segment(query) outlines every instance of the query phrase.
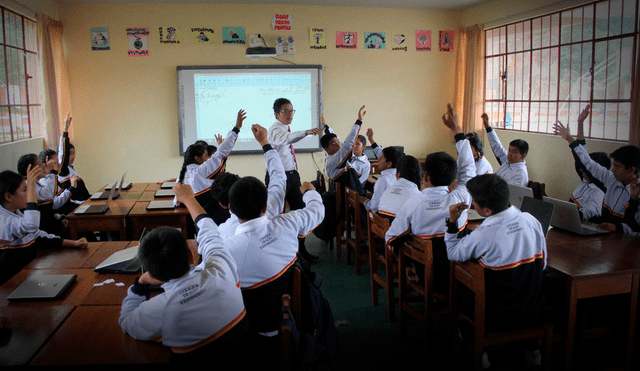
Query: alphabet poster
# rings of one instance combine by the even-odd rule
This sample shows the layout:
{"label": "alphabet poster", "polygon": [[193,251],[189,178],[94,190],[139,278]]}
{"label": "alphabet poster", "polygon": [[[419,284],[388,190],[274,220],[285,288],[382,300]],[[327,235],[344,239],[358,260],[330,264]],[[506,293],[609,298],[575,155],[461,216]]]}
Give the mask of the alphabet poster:
{"label": "alphabet poster", "polygon": [[337,49],[356,49],[358,41],[358,32],[342,31],[336,31],[336,38],[335,45]]}
{"label": "alphabet poster", "polygon": [[321,28],[310,28],[310,48],[313,49],[325,49],[327,48],[326,43],[326,37],[325,30]]}
{"label": "alphabet poster", "polygon": [[386,49],[386,37],[384,32],[365,32],[364,37],[364,44],[366,49]]}
{"label": "alphabet poster", "polygon": [[192,44],[203,45],[208,45],[213,44],[214,29],[209,27],[195,27],[190,29],[190,38]]}
{"label": "alphabet poster", "polygon": [[110,45],[109,32],[108,28],[101,27],[99,28],[91,28],[91,42],[92,50],[96,51],[97,50],[110,50]]}
{"label": "alphabet poster", "polygon": [[417,30],[415,33],[415,43],[417,52],[427,52],[431,51],[431,43],[432,39],[430,30]]}
{"label": "alphabet poster", "polygon": [[126,29],[126,30],[129,41],[128,56],[132,57],[145,56],[149,56],[148,40],[149,32],[149,27],[130,27]]}
{"label": "alphabet poster", "polygon": [[182,40],[182,34],[181,29],[176,27],[169,26],[167,27],[159,27],[159,36],[160,40],[159,40],[161,44],[180,44]]}
{"label": "alphabet poster", "polygon": [[439,50],[442,52],[452,52],[454,48],[454,31],[439,31]]}
{"label": "alphabet poster", "polygon": [[222,42],[224,44],[246,44],[246,34],[245,27],[223,27]]}
{"label": "alphabet poster", "polygon": [[392,51],[404,51],[406,52],[408,50],[406,37],[406,33],[402,30],[397,30],[393,32],[393,36],[394,46],[392,47]]}

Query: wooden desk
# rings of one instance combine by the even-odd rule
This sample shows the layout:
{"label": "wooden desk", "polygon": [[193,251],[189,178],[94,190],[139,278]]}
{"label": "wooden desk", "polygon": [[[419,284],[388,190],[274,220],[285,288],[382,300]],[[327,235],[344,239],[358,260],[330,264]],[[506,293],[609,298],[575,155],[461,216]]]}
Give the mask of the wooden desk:
{"label": "wooden desk", "polygon": [[[67,216],[69,223],[69,231],[71,239],[77,239],[80,232],[91,232],[95,231],[112,232],[118,232],[120,240],[126,240],[126,227],[125,220],[127,215],[136,202],[133,200],[127,200],[122,197],[111,202],[109,209],[103,214],[78,214],[72,213]],[[106,201],[86,201],[85,204],[102,204]]]}
{"label": "wooden desk", "polygon": [[621,294],[630,294],[631,298],[629,310],[629,328],[627,336],[627,342],[625,366],[628,370],[631,364],[637,309],[640,272],[640,239],[625,238],[619,234],[612,234],[589,237],[578,236],[562,231],[552,229],[547,237],[548,257],[547,263],[549,268],[561,273],[566,279],[565,315],[567,325],[564,337],[564,348],[565,352],[564,365],[565,370],[571,368],[575,338],[577,302],[582,299]]}
{"label": "wooden desk", "polygon": [[186,238],[188,238],[187,229],[187,219],[191,216],[185,207],[180,207],[172,209],[162,210],[147,210],[146,208],[150,201],[137,201],[128,214],[128,218],[130,222],[129,235],[132,240],[138,239],[142,230],[146,227],[148,229],[156,228],[162,226],[166,226],[180,228]]}

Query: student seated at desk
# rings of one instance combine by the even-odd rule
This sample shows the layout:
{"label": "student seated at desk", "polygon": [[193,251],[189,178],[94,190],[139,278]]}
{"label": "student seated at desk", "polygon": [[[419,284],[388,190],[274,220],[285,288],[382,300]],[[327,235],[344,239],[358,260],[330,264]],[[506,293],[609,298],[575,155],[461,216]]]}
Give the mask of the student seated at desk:
{"label": "student seated at desk", "polygon": [[[447,258],[443,239],[446,227],[443,221],[448,215],[450,205],[460,203],[471,204],[471,197],[466,188],[466,183],[475,176],[476,171],[469,143],[461,129],[456,116],[450,103],[447,112],[443,117],[443,122],[451,131],[456,141],[456,149],[458,153],[458,162],[446,152],[437,152],[427,155],[425,163],[424,188],[421,195],[413,200],[404,204],[397,213],[385,236],[388,244],[392,247],[403,241],[401,237],[410,233],[421,238],[430,239],[433,244],[434,272],[434,291],[440,294],[448,295],[449,285],[449,262]],[[410,268],[407,273],[408,278],[415,281],[422,279],[417,275],[423,270]],[[468,222],[466,213],[458,219],[458,230],[462,231]]]}
{"label": "student seated at desk", "polygon": [[623,227],[625,215],[625,209],[629,206],[631,184],[637,180],[640,174],[640,148],[633,145],[626,145],[617,149],[610,154],[612,161],[612,169],[608,170],[590,158],[585,148],[574,139],[569,130],[559,122],[554,125],[555,132],[568,142],[570,147],[576,154],[589,173],[596,179],[604,184],[605,191],[601,217],[595,221],[601,224],[597,227],[611,231],[623,232]]}
{"label": "student seated at desk", "polygon": [[[448,206],[449,216],[446,220],[446,228],[445,241],[447,254],[449,261],[462,261],[477,260],[485,269],[486,310],[485,323],[489,329],[501,331],[510,330],[534,324],[541,319],[543,301],[542,280],[547,258],[546,240],[541,225],[536,218],[509,205],[509,186],[504,179],[493,173],[475,177],[467,182],[467,189],[471,195],[474,208],[482,216],[486,217],[480,226],[468,234],[460,233],[458,221],[469,206],[465,201]],[[528,351],[539,358],[538,344],[535,340],[525,346]]]}
{"label": "student seated at desk", "polygon": [[500,166],[496,173],[507,181],[507,183],[523,187],[526,187],[529,181],[525,159],[528,153],[529,147],[528,143],[521,139],[516,139],[510,142],[508,151],[503,147],[495,131],[490,125],[488,115],[484,112],[481,117],[493,152]]}
{"label": "student seated at desk", "polygon": [[[224,358],[241,360],[240,353],[246,350],[242,345],[249,330],[248,318],[239,286],[239,280],[235,262],[219,234],[217,227],[196,199],[190,185],[178,184],[173,189],[179,201],[186,206],[197,228],[198,253],[202,256],[202,262],[190,269],[188,246],[182,233],[174,228],[162,227],[152,230],[140,242],[138,256],[144,272],[128,290],[127,297],[123,300],[119,322],[122,330],[138,340],[160,340],[173,351],[172,363],[200,365],[204,362]],[[150,285],[161,285],[164,292],[150,298]]]}
{"label": "student seated at desk", "polygon": [[183,165],[180,174],[178,178],[178,182],[190,185],[194,192],[198,201],[209,215],[214,215],[219,207],[218,202],[211,197],[210,189],[214,181],[214,179],[226,166],[227,157],[232,150],[241,128],[243,122],[246,118],[246,114],[244,110],[240,110],[237,116],[236,125],[228,134],[224,141],[213,155],[209,156],[206,145],[195,143],[189,146],[185,152]]}
{"label": "student seated at desk", "polygon": [[405,203],[421,195],[420,188],[422,178],[420,164],[418,160],[414,157],[409,155],[404,155],[398,160],[396,170],[396,181],[387,188],[380,199],[378,210],[378,214],[391,219],[395,218],[396,214]]}
{"label": "student seated at desk", "polygon": [[70,143],[68,132],[72,122],[72,118],[68,112],[65,121],[65,130],[60,139],[58,150],[57,159],[61,166],[58,176],[58,181],[63,189],[68,189],[72,187],[71,180],[74,176],[76,179],[73,186],[76,190],[71,196],[72,201],[79,204],[91,197],[91,193],[87,189],[83,179],[77,172],[73,165],[75,161],[76,153],[75,146]]}
{"label": "student seated at desk", "polygon": [[356,191],[363,196],[365,195],[364,187],[359,179],[359,175],[354,168],[352,162],[352,150],[362,124],[366,111],[364,110],[365,106],[362,106],[358,113],[358,118],[345,138],[343,144],[328,124],[327,126],[322,115],[322,120],[325,134],[320,139],[320,143],[326,153],[326,169],[327,175],[331,181],[340,182],[342,187],[348,187]]}
{"label": "student seated at desk", "polygon": [[630,199],[626,209],[623,221],[620,225],[616,225],[616,230],[622,229],[626,235],[640,237],[640,181],[637,177],[630,185]]}
{"label": "student seated at desk", "polygon": [[390,146],[392,147],[386,147],[381,150],[381,153],[378,157],[377,165],[380,175],[374,184],[373,193],[370,199],[365,201],[364,205],[367,210],[371,210],[377,212],[379,208],[380,199],[388,187],[396,181],[396,168],[399,158],[402,157],[402,153],[398,147]]}
{"label": "student seated at desk", "polygon": [[480,137],[477,133],[467,133],[465,136],[469,141],[474,159],[476,170],[476,175],[488,174],[493,173],[493,169],[490,163],[484,156],[483,143]]}
{"label": "student seated at desk", "polygon": [[36,188],[37,180],[42,169],[28,165],[26,178],[10,170],[6,170],[0,173],[0,285],[17,273],[36,256],[36,249],[42,247],[72,247],[83,248],[87,247],[87,241],[83,238],[74,241],[61,238],[55,235],[47,233],[39,229],[40,219],[37,202]]}
{"label": "student seated at desk", "polygon": [[[292,270],[298,259],[298,237],[307,235],[321,223],[324,217],[324,206],[320,195],[309,182],[304,182],[300,190],[303,195],[304,208],[281,214],[269,219],[266,214],[268,206],[269,192],[266,186],[255,177],[247,176],[235,182],[229,192],[229,208],[237,217],[240,224],[236,229],[235,235],[224,241],[237,265],[240,285],[251,326],[252,348],[259,352],[253,356],[266,360],[264,363],[268,369],[277,362],[279,345],[278,330],[280,326],[281,302],[282,294],[291,294]],[[251,129],[256,131],[255,136],[265,152],[274,151],[268,141],[266,129],[255,124]]]}
{"label": "student seated at desk", "polygon": [[352,158],[351,163],[359,177],[360,182],[364,187],[365,185],[370,173],[371,165],[367,157],[364,153],[366,146],[366,138],[362,135],[358,135],[354,144],[352,148]]}

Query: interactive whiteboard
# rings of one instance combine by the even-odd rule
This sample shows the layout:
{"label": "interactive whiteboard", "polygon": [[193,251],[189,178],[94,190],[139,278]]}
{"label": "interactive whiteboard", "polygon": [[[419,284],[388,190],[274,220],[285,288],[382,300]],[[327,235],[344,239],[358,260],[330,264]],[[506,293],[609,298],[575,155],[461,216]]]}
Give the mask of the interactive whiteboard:
{"label": "interactive whiteboard", "polygon": [[[273,106],[274,101],[279,98],[286,98],[291,101],[295,111],[291,131],[305,130],[321,126],[320,119],[322,100],[322,65],[302,65],[298,66],[177,66],[180,155],[183,155],[186,148],[197,140],[204,140],[211,144],[218,146],[214,136],[219,133],[224,138],[235,125],[239,109],[245,110],[247,116],[233,149],[232,153],[257,153],[262,151],[251,131],[251,125],[256,123],[268,129],[275,121]],[[319,136],[310,136],[294,144],[296,152],[321,151]]]}

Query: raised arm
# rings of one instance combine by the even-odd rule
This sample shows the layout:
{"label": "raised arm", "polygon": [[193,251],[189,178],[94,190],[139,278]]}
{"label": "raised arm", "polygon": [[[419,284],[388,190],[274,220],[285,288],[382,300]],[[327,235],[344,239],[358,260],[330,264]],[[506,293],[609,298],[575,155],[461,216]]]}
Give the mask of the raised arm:
{"label": "raised arm", "polygon": [[65,129],[60,139],[58,150],[58,160],[60,164],[60,176],[67,176],[69,173],[68,165],[69,167],[70,148],[70,144],[68,131],[71,125],[72,119],[69,112],[68,112],[65,119]]}
{"label": "raised arm", "polygon": [[490,125],[488,116],[485,112],[481,116],[483,122],[483,126],[485,127],[491,148],[499,164],[507,163],[507,152],[501,143],[495,131]]}
{"label": "raised arm", "polygon": [[443,122],[451,131],[456,141],[456,147],[458,155],[458,179],[457,186],[465,186],[468,181],[476,175],[476,171],[473,156],[469,142],[462,130],[458,120],[458,116],[453,110],[451,103],[448,103],[447,108],[447,112],[442,116]]}
{"label": "raised arm", "polygon": [[268,140],[268,136],[267,129],[255,123],[251,128],[254,136],[263,149],[267,170],[269,174],[268,199],[267,204],[267,209],[266,213],[268,218],[272,218],[284,211],[286,187],[286,175],[280,157],[270,144]]}
{"label": "raised arm", "polygon": [[382,154],[383,147],[377,144],[373,137],[374,133],[372,128],[368,128],[366,132],[367,139],[369,140],[370,145],[374,152],[374,153],[378,159]]}
{"label": "raised arm", "polygon": [[196,170],[200,176],[207,178],[211,178],[217,174],[223,167],[227,158],[234,146],[243,123],[246,118],[246,113],[243,109],[238,112],[236,124],[232,130],[228,134],[216,152]]}

